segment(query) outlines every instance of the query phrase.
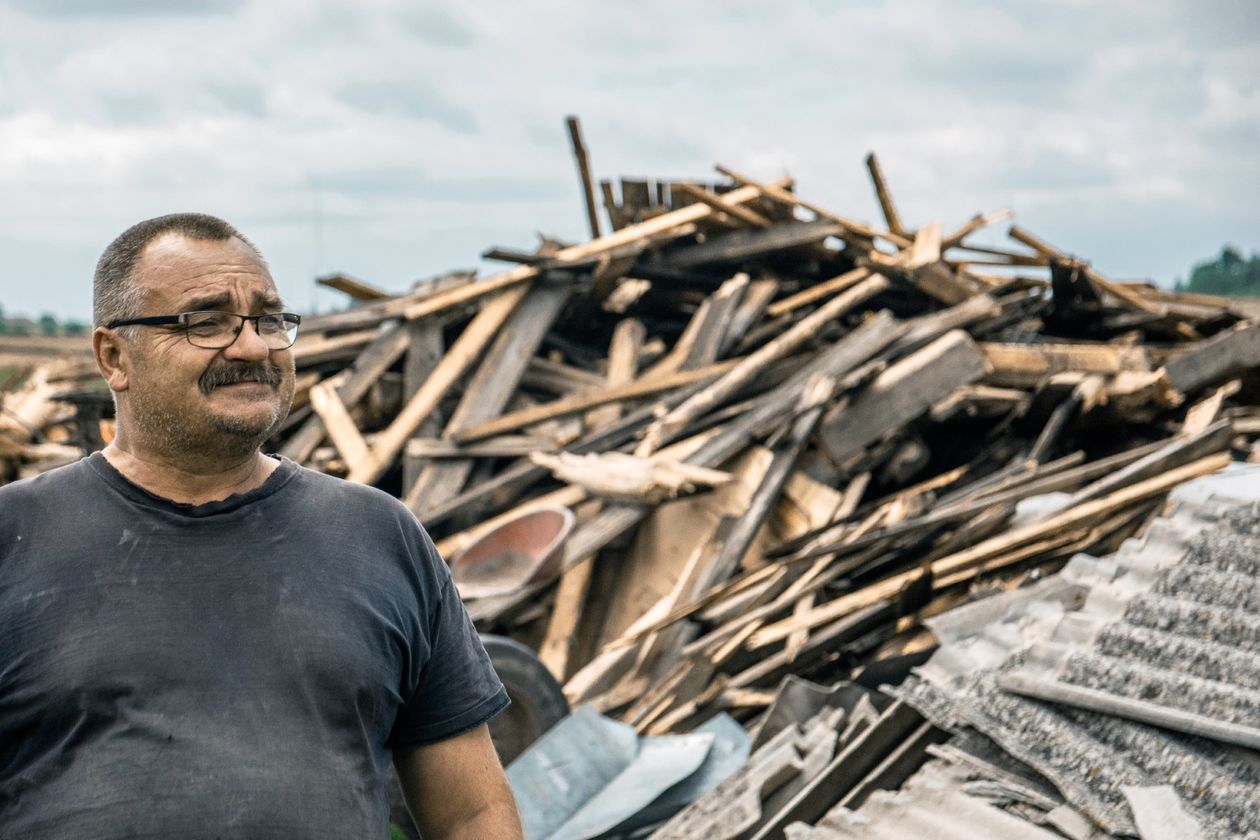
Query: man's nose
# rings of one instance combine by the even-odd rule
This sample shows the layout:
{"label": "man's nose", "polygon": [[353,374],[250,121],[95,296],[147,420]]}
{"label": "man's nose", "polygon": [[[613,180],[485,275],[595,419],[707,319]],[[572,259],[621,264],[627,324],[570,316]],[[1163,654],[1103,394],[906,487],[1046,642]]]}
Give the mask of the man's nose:
{"label": "man's nose", "polygon": [[242,324],[234,342],[223,350],[224,357],[252,361],[260,361],[265,359],[269,356],[270,348],[259,334],[254,321],[247,321]]}

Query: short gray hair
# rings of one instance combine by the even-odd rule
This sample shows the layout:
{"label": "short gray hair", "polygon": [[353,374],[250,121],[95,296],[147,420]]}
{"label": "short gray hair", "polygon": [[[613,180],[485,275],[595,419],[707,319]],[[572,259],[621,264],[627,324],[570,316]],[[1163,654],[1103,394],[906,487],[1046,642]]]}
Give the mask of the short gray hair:
{"label": "short gray hair", "polygon": [[235,237],[245,243],[265,266],[265,261],[255,245],[229,223],[217,217],[200,213],[174,213],[146,220],[131,226],[109,244],[98,261],[94,272],[93,315],[94,326],[103,326],[115,321],[137,317],[143,304],[143,289],[133,281],[134,270],[144,250],[153,241],[166,233],[177,233],[194,240],[225,241]]}

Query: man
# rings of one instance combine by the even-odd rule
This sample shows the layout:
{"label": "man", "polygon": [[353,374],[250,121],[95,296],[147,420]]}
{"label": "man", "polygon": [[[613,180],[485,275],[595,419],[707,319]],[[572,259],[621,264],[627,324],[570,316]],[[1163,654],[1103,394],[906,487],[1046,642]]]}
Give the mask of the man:
{"label": "man", "polygon": [[72,465],[0,489],[0,838],[23,838],[385,838],[389,810],[384,780],[391,754],[412,813],[426,838],[517,838],[522,836],[513,798],[491,743],[485,722],[508,703],[441,560],[412,514],[387,494],[310,471],[259,450],[286,416],[294,390],[293,342],[299,319],[285,313],[266,265],[254,247],[229,224],[207,215],[177,214],[142,222],[122,234],[102,255],[95,274],[94,355],[116,401],[117,432],[108,449]]}

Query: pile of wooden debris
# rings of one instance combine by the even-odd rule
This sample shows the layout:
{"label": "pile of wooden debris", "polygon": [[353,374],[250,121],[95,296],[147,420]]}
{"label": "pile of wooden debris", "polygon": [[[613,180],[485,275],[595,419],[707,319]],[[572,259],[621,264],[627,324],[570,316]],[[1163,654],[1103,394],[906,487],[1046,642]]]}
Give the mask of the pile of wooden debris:
{"label": "pile of wooden debris", "polygon": [[[970,236],[1010,214],[979,215],[950,230],[933,221],[912,229],[899,218],[874,155],[866,159],[886,224],[873,228],[811,203],[786,179],[763,183],[720,166],[721,184],[628,180],[600,183],[611,231],[602,233],[584,147],[571,122],[592,237],[579,245],[546,240],[532,253],[494,247],[486,255],[515,265],[489,278],[461,272],[421,282],[399,297],[343,275],[320,279],[356,301],[344,311],[307,318],[297,344],[298,398],[275,448],[299,463],[386,489],[406,501],[465,578],[470,611],[482,627],[508,633],[536,649],[574,702],[588,702],[650,734],[686,730],[722,709],[748,721],[767,707],[785,674],[833,679],[870,672],[894,682],[934,647],[920,620],[986,591],[1018,586],[1081,551],[1107,551],[1144,526],[1178,482],[1260,455],[1260,327],[1230,299],[1171,293],[1144,283],[1120,283],[1017,226],[1008,249],[969,244]],[[32,441],[70,436],[74,414],[92,426],[107,409],[79,394],[78,409],[47,410],[52,384],[38,375],[6,401],[0,444],[11,478],[51,463]],[[480,565],[460,558],[484,536],[540,507],[571,511],[529,557],[500,551]],[[78,444],[90,446],[101,436],[79,431]]]}
{"label": "pile of wooden debris", "polygon": [[[488,251],[516,266],[485,280],[461,273],[424,282],[396,298],[342,276],[321,280],[359,301],[346,311],[310,319],[299,342],[300,400],[280,450],[295,460],[396,492],[420,518],[458,569],[467,569],[470,610],[483,627],[507,632],[538,650],[573,702],[588,701],[651,734],[684,729],[719,709],[756,714],[784,674],[833,675],[920,661],[933,643],[918,621],[983,589],[1012,586],[1081,550],[1105,550],[1141,528],[1174,484],[1251,456],[1260,427],[1260,328],[1227,299],[1178,294],[1112,279],[1016,226],[1011,249],[970,246],[967,237],[1007,215],[976,216],[950,232],[933,222],[911,231],[898,217],[874,156],[867,160],[887,226],[876,230],[806,201],[784,180],[764,184],[722,167],[724,184],[621,181],[620,200],[602,183],[611,232],[601,234],[582,145],[576,141],[593,239],[580,245],[546,241],[536,252]],[[489,572],[459,556],[488,533],[538,508],[567,508],[577,523],[555,551],[491,559]]]}

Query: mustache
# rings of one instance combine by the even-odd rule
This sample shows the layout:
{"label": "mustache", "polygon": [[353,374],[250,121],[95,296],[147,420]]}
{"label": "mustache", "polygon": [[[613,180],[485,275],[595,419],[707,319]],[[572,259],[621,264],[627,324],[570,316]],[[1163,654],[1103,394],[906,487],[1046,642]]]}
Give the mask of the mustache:
{"label": "mustache", "polygon": [[278,366],[270,362],[232,362],[215,364],[206,370],[199,379],[198,386],[203,394],[208,394],[217,387],[244,382],[258,382],[277,389],[283,380],[283,374]]}

